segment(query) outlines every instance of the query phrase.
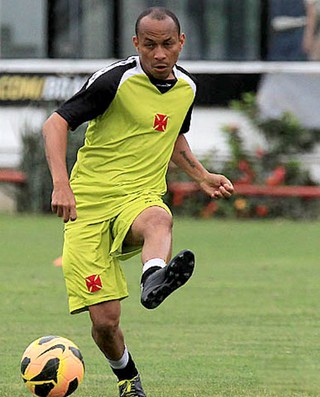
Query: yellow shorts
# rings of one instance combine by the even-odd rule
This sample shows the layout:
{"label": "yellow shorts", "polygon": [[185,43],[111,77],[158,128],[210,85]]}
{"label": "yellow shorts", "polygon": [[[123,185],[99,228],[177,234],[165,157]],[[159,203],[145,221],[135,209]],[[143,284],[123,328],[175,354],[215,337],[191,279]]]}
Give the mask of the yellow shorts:
{"label": "yellow shorts", "polygon": [[128,295],[127,282],[119,261],[124,260],[141,251],[141,247],[123,247],[124,240],[135,218],[145,209],[152,206],[162,207],[170,213],[169,209],[158,196],[145,195],[126,203],[119,214],[114,218],[95,223],[90,223],[83,221],[67,222],[65,229],[63,256],[63,268],[69,300],[69,309],[72,314],[88,310],[89,306],[106,301],[125,299]]}

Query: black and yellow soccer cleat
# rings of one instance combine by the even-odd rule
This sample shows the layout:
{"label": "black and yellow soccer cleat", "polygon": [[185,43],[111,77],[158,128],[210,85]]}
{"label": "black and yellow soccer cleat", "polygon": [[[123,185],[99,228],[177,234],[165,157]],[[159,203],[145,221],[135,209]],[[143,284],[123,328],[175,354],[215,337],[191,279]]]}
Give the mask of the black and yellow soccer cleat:
{"label": "black and yellow soccer cleat", "polygon": [[159,306],[169,295],[188,281],[192,274],[194,269],[195,259],[193,252],[189,250],[184,250],[179,253],[170,261],[168,265],[153,272],[145,280],[142,276],[141,289],[141,302],[143,306],[149,309],[153,309]]}
{"label": "black and yellow soccer cleat", "polygon": [[118,382],[119,392],[119,396],[122,397],[146,397],[146,394],[144,393],[139,375],[136,375],[135,377],[129,380],[122,380]]}

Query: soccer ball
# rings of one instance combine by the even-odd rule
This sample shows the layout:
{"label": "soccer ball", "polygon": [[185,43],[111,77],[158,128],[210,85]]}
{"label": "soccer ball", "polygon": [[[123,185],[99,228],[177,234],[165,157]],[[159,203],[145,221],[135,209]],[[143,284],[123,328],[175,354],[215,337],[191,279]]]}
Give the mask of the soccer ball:
{"label": "soccer ball", "polygon": [[68,396],[74,392],[82,381],[84,374],[84,363],[82,355],[78,347],[72,342],[65,338],[57,336],[44,336],[32,342],[26,349],[22,356],[21,363],[21,374],[26,386],[33,395],[41,397],[63,397]]}

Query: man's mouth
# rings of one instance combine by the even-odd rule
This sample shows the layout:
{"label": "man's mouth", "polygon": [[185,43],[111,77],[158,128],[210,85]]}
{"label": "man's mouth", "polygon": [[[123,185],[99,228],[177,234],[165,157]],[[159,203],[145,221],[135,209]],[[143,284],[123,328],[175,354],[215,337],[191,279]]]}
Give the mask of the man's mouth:
{"label": "man's mouth", "polygon": [[156,69],[158,71],[163,71],[167,69],[167,65],[162,65],[162,64],[160,65],[154,65],[154,69]]}

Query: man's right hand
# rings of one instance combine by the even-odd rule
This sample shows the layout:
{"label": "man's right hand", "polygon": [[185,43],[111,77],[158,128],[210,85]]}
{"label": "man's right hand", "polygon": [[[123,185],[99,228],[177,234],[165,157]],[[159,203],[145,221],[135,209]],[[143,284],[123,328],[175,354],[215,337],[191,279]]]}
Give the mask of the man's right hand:
{"label": "man's right hand", "polygon": [[64,220],[64,222],[75,221],[77,217],[76,208],[76,203],[74,195],[70,186],[66,163],[66,158],[68,135],[69,126],[66,120],[57,113],[55,111],[46,121],[43,126],[43,133],[46,155],[53,182],[53,189],[51,205],[52,211]]}
{"label": "man's right hand", "polygon": [[53,212],[63,219],[65,223],[69,221],[75,221],[77,217],[76,207],[76,203],[74,195],[70,186],[63,184],[65,185],[54,186],[53,190],[52,195],[51,207]]}

